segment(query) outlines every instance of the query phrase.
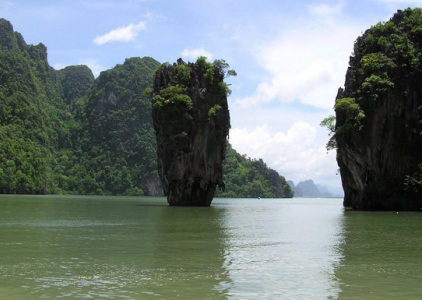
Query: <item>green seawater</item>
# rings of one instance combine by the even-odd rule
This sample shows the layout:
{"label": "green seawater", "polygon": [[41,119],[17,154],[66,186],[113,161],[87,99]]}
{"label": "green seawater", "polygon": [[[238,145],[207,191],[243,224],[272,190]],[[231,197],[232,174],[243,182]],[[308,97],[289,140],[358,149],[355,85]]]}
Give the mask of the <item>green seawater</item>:
{"label": "green seawater", "polygon": [[90,298],[95,299],[113,298],[122,299],[422,299],[422,213],[370,212],[344,211],[341,199],[215,199],[210,207],[168,207],[164,198],[129,197],[41,196],[20,196],[0,195],[0,299]]}

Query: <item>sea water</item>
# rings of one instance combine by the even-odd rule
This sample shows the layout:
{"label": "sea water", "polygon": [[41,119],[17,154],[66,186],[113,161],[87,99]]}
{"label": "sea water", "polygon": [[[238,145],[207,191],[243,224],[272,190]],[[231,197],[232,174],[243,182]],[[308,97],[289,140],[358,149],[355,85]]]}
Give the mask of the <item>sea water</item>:
{"label": "sea water", "polygon": [[215,199],[210,207],[169,207],[164,198],[136,197],[64,196],[27,196],[1,195],[0,200],[0,299],[78,298],[161,299],[415,299],[422,298],[422,214],[407,212],[357,212],[344,210],[341,199]]}

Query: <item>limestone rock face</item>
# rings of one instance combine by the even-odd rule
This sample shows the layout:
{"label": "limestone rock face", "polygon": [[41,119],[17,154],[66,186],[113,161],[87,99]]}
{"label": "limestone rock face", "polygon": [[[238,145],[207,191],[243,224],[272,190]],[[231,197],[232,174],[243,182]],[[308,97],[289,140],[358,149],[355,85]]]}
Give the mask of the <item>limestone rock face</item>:
{"label": "limestone rock face", "polygon": [[[338,144],[337,161],[341,172],[342,182],[345,193],[344,206],[365,210],[421,210],[422,204],[420,194],[410,193],[405,189],[405,182],[406,176],[413,174],[422,159],[421,151],[422,147],[421,137],[409,130],[409,124],[413,123],[417,113],[417,107],[422,105],[422,94],[420,90],[417,95],[407,97],[398,95],[386,97],[385,103],[374,112],[366,114],[367,129],[363,132],[354,134],[348,139],[338,138]],[[408,108],[404,107],[403,103],[408,103]]]}
{"label": "limestone rock face", "polygon": [[196,63],[186,63],[179,59],[176,65],[164,64],[157,70],[154,79],[154,85],[152,93],[153,121],[157,139],[158,169],[169,204],[177,206],[210,206],[217,186],[224,188],[222,177],[222,168],[227,138],[230,126],[230,120],[227,99],[227,86],[224,82],[225,72],[221,64],[210,64],[203,58],[199,58]]}
{"label": "limestone rock face", "polygon": [[337,146],[337,159],[345,192],[344,205],[353,209],[368,210],[421,210],[422,206],[421,182],[418,178],[421,171],[422,153],[421,117],[422,109],[422,50],[421,35],[415,32],[422,29],[421,9],[398,11],[389,22],[379,24],[366,31],[355,43],[354,55],[350,59],[350,64],[346,77],[345,89],[339,89],[335,107],[336,113],[335,139]]}

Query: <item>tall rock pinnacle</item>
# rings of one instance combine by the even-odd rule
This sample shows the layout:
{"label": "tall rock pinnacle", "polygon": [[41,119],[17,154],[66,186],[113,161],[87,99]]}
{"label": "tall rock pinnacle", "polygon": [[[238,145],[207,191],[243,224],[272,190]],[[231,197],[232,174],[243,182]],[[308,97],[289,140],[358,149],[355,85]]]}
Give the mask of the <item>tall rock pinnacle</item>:
{"label": "tall rock pinnacle", "polygon": [[222,166],[230,122],[227,100],[228,88],[224,81],[226,74],[235,74],[233,70],[226,71],[228,65],[222,60],[217,60],[212,64],[206,61],[205,57],[201,57],[194,63],[186,63],[179,59],[174,65],[164,64],[155,73],[152,95],[153,123],[156,131],[157,141],[158,169],[169,204],[176,206],[210,206],[217,186],[224,188],[222,177]]}

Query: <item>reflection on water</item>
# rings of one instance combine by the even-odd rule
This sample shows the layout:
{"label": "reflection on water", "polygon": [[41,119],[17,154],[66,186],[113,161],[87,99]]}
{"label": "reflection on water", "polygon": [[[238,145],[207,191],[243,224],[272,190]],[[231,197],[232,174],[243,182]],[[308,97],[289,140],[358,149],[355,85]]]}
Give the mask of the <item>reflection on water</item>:
{"label": "reflection on water", "polygon": [[0,196],[0,298],[24,299],[60,297],[81,298],[117,298],[136,299],[154,297],[169,299],[177,298],[192,299],[316,299],[336,298],[345,293],[344,284],[347,280],[343,271],[349,259],[348,245],[351,236],[344,237],[345,228],[349,228],[340,200],[326,199],[268,199],[264,200],[248,199],[216,199],[210,208],[180,207],[167,207],[165,199],[152,198],[108,197]]}
{"label": "reflection on water", "polygon": [[151,243],[151,257],[150,264],[151,268],[155,268],[154,275],[151,279],[151,284],[160,285],[157,293],[166,298],[170,299],[178,296],[187,298],[210,299],[225,298],[225,289],[219,287],[219,283],[229,281],[226,271],[223,267],[224,261],[224,234],[220,226],[223,209],[196,207],[164,207],[159,213],[158,217],[154,218],[155,222],[154,228],[157,230]]}
{"label": "reflection on water", "polygon": [[344,216],[344,242],[341,247],[343,259],[334,272],[341,284],[341,291],[338,298],[345,299],[421,299],[422,293],[422,214],[409,212],[365,212],[345,211]]}
{"label": "reflection on water", "polygon": [[235,200],[227,206],[223,220],[226,233],[225,267],[228,271],[231,280],[228,295],[238,299],[256,299],[258,294],[260,298],[269,299],[319,299],[336,298],[340,286],[334,275],[334,270],[342,257],[338,249],[343,239],[342,234],[342,212],[341,203],[335,200],[298,199],[290,200],[275,200],[249,201],[245,203],[240,200]]}

